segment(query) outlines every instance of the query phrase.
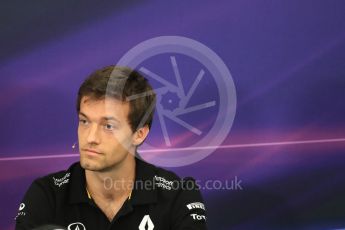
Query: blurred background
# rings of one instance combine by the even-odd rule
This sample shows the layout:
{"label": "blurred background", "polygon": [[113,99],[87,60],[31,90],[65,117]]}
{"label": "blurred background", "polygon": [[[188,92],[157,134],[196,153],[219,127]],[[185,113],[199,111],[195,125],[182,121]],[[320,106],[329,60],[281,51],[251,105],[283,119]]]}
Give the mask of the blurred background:
{"label": "blurred background", "polygon": [[[203,183],[210,180],[218,180],[223,184],[241,180],[241,188],[201,189],[207,209],[209,229],[334,229],[345,228],[345,68],[345,1],[301,0],[283,1],[279,0],[191,1],[90,1],[71,0],[51,1],[23,1],[14,0],[0,2],[0,128],[0,229],[14,229],[14,218],[22,198],[33,179],[66,168],[78,159],[77,152],[70,148],[77,139],[77,117],[75,109],[76,94],[80,84],[91,72],[104,66],[115,64],[132,48],[145,40],[161,36],[181,36],[196,40],[215,52],[223,61],[231,73],[236,92],[236,112],[231,129],[221,142],[221,146],[208,156],[197,162],[181,167],[168,168],[182,177],[192,176]],[[221,113],[219,106],[227,98],[221,98],[211,72],[206,69],[204,77],[191,100],[190,106],[214,100],[215,106],[190,113],[181,119],[198,128],[204,134],[198,135],[169,119],[165,121],[169,132],[170,147],[162,137],[161,123],[157,119],[147,143],[158,148],[187,147],[198,142],[211,128],[217,113]],[[200,63],[187,56],[175,54],[185,89],[190,88],[201,68]],[[168,54],[153,58],[141,64],[174,84],[173,71]],[[177,96],[169,93],[160,103],[165,109],[173,111],[178,104],[170,105],[171,100],[179,101]],[[155,157],[145,153],[148,161],[154,163]]]}

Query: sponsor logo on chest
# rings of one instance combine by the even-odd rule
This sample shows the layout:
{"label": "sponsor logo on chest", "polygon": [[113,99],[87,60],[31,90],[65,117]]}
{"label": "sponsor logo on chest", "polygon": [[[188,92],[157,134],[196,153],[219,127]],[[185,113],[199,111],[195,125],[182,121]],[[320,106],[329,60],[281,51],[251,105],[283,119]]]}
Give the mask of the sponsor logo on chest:
{"label": "sponsor logo on chest", "polygon": [[54,183],[56,186],[60,187],[64,184],[68,183],[69,181],[70,173],[66,173],[63,177],[59,178],[57,178],[53,177]]}

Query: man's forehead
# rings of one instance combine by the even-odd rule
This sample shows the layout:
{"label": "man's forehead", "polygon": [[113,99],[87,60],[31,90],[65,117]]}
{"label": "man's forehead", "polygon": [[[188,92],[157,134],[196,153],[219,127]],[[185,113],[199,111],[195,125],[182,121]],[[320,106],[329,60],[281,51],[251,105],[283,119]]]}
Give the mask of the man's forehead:
{"label": "man's forehead", "polygon": [[129,103],[113,98],[109,98],[97,99],[90,97],[83,97],[81,101],[80,110],[79,114],[82,115],[89,117],[91,116],[110,120],[109,119],[113,118],[117,119],[123,116],[127,116],[129,107]]}
{"label": "man's forehead", "polygon": [[127,103],[117,98],[113,97],[104,97],[106,96],[101,97],[97,97],[90,95],[86,95],[81,98],[81,103],[100,103],[98,102],[105,103],[114,103],[125,104]]}
{"label": "man's forehead", "polygon": [[100,98],[96,98],[89,96],[83,96],[80,103],[80,107],[82,107],[84,105],[89,106],[96,105],[101,107],[102,106],[107,107],[105,108],[112,107],[121,106],[125,107],[129,107],[129,102],[127,101],[123,101],[115,98],[109,97],[103,98],[105,97]]}
{"label": "man's forehead", "polygon": [[115,116],[113,114],[105,115],[103,117],[103,113],[101,116],[95,116],[95,114],[93,113],[85,113],[84,111],[80,111],[79,114],[81,116],[89,118],[94,117],[96,117],[100,119],[108,120],[112,120],[119,121],[119,119]]}

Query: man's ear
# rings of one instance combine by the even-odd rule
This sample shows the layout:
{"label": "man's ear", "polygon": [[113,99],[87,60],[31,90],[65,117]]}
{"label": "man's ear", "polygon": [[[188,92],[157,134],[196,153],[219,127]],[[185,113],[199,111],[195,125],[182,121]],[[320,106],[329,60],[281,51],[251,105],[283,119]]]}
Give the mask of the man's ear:
{"label": "man's ear", "polygon": [[136,146],[141,145],[143,143],[147,136],[149,132],[149,128],[148,125],[146,125],[142,127],[137,130],[136,131],[133,136],[132,144]]}

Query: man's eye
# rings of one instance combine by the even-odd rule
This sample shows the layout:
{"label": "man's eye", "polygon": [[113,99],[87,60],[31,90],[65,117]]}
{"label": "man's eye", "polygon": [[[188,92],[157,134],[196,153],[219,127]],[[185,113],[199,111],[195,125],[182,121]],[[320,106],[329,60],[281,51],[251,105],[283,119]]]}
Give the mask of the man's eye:
{"label": "man's eye", "polygon": [[105,129],[108,130],[113,130],[114,128],[115,127],[111,124],[108,124],[104,125]]}
{"label": "man's eye", "polygon": [[84,125],[88,124],[87,120],[83,119],[79,119],[79,123],[83,125]]}
{"label": "man's eye", "polygon": [[117,128],[116,127],[116,126],[112,124],[105,124],[104,127],[105,130],[111,131]]}

